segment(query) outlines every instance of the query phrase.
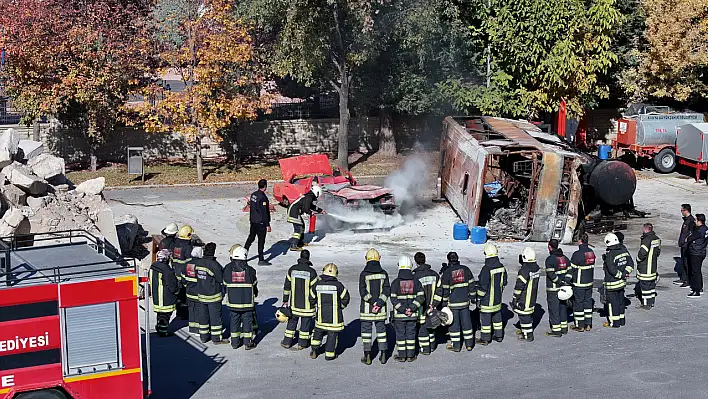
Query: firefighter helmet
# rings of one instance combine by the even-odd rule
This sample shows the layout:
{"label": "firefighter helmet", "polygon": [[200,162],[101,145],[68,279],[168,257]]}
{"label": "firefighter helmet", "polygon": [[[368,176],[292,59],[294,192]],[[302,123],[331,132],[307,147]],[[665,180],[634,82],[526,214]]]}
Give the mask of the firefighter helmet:
{"label": "firefighter helmet", "polygon": [[332,263],[329,263],[324,266],[323,270],[323,274],[329,276],[333,277],[337,277],[338,273],[338,268],[336,264]]}
{"label": "firefighter helmet", "polygon": [[190,239],[193,233],[193,230],[192,226],[188,225],[183,225],[179,230],[178,234],[178,238],[183,239]]}
{"label": "firefighter helmet", "polygon": [[400,256],[398,260],[398,264],[399,270],[411,270],[412,268],[412,262],[410,258],[410,257],[403,255],[405,256]]}
{"label": "firefighter helmet", "polygon": [[275,315],[276,319],[281,323],[287,322],[292,315],[291,310],[287,307],[284,306],[277,309]]}
{"label": "firefighter helmet", "polygon": [[498,248],[492,243],[489,242],[485,244],[484,248],[484,252],[485,258],[495,257],[498,256]]}
{"label": "firefighter helmet", "polygon": [[235,246],[231,248],[230,254],[230,258],[236,260],[240,260],[245,261],[247,258],[248,254],[248,250],[245,248],[239,245],[240,246]]}
{"label": "firefighter helmet", "polygon": [[311,189],[311,190],[315,196],[315,198],[319,198],[322,192],[322,188],[318,185],[314,185],[314,183]]}
{"label": "firefighter helmet", "polygon": [[175,235],[178,233],[179,229],[178,225],[173,222],[169,224],[162,230],[163,235]]}
{"label": "firefighter helmet", "polygon": [[573,295],[573,291],[571,287],[566,285],[561,287],[560,288],[557,295],[559,300],[566,300],[570,299]]}
{"label": "firefighter helmet", "polygon": [[439,314],[438,314],[440,318],[441,322],[442,325],[447,326],[451,325],[453,322],[453,314],[450,308],[449,307],[445,307],[443,308],[442,308]]}
{"label": "firefighter helmet", "polygon": [[609,233],[605,236],[604,241],[605,245],[608,247],[620,244],[619,239],[615,233]]}
{"label": "firefighter helmet", "polygon": [[194,246],[191,252],[191,257],[194,258],[199,258],[203,257],[204,248],[200,246]]}
{"label": "firefighter helmet", "polygon": [[379,252],[376,249],[372,248],[366,252],[366,257],[365,255],[366,261],[379,261],[381,257]]}
{"label": "firefighter helmet", "polygon": [[535,251],[531,248],[527,247],[523,249],[522,254],[522,261],[525,262],[535,262],[536,260],[536,255]]}

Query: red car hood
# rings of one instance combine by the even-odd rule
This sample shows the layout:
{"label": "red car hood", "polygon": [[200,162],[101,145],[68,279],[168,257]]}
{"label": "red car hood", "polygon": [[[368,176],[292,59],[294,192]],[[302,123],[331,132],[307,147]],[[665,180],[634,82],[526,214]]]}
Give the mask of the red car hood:
{"label": "red car hood", "polygon": [[393,190],[392,189],[369,185],[365,185],[361,186],[351,186],[343,188],[337,191],[332,191],[331,193],[338,196],[346,198],[350,200],[363,199],[374,199],[385,195],[392,194]]}
{"label": "red car hood", "polygon": [[280,159],[279,162],[281,169],[283,180],[289,183],[295,176],[312,175],[332,175],[332,169],[327,155],[323,154],[312,154]]}

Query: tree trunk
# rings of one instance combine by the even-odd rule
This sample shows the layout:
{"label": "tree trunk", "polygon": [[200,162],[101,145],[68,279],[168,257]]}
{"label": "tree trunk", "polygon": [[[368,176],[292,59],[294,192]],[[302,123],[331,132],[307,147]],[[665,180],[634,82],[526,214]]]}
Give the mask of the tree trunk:
{"label": "tree trunk", "polygon": [[345,67],[342,67],[341,80],[339,95],[339,116],[338,139],[338,143],[337,162],[343,170],[348,170],[348,139],[350,115],[348,107],[349,81]]}
{"label": "tree trunk", "polygon": [[397,152],[395,139],[392,127],[392,115],[391,110],[383,106],[380,110],[380,130],[379,149],[379,153],[388,156],[395,156]]}
{"label": "tree trunk", "polygon": [[34,119],[33,122],[33,130],[32,128],[33,134],[33,140],[39,142],[40,140],[40,120],[38,119]]}
{"label": "tree trunk", "polygon": [[202,183],[204,179],[203,171],[202,158],[202,151],[201,138],[197,137],[195,142],[195,146],[196,156],[195,154],[197,173],[197,182]]}
{"label": "tree trunk", "polygon": [[90,171],[92,172],[96,172],[97,170],[97,157],[95,153],[95,150],[93,146],[91,146],[90,153]]}

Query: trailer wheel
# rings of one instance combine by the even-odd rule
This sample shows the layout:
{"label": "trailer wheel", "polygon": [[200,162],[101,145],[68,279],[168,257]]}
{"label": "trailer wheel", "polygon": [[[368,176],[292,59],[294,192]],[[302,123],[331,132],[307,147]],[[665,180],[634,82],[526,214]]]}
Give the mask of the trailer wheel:
{"label": "trailer wheel", "polygon": [[663,148],[654,158],[654,164],[655,168],[658,172],[665,173],[670,173],[675,169],[676,165],[676,156],[674,151],[670,148]]}
{"label": "trailer wheel", "polygon": [[44,390],[36,391],[32,392],[22,393],[16,396],[15,399],[67,399],[66,395],[60,391],[52,389]]}

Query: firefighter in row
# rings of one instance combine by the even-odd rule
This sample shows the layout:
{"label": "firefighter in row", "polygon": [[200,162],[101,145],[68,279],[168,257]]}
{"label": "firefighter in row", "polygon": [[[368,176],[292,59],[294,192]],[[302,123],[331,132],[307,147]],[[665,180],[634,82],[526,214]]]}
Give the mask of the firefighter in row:
{"label": "firefighter in row", "polygon": [[421,305],[421,310],[418,323],[418,340],[420,348],[420,353],[424,355],[428,355],[436,349],[435,330],[428,328],[426,325],[428,309],[432,306],[436,288],[439,282],[439,276],[426,262],[426,258],[425,254],[421,252],[417,252],[414,256],[414,260],[416,267],[413,271],[413,275],[420,283],[423,289],[424,295],[424,301]]}
{"label": "firefighter in row", "polygon": [[167,225],[160,233],[164,236],[159,245],[159,250],[164,249],[168,249],[172,253],[177,243],[177,233],[179,232],[179,228],[176,223],[172,222]]}
{"label": "firefighter in row", "polygon": [[582,233],[578,240],[578,250],[573,253],[571,257],[571,269],[570,274],[572,278],[573,294],[573,309],[574,325],[572,329],[577,332],[590,331],[592,326],[593,301],[592,296],[594,277],[594,269],[596,258],[594,251],[589,246],[589,241],[587,233]]}
{"label": "firefighter in row", "polygon": [[555,239],[551,239],[548,244],[549,255],[546,259],[545,264],[547,301],[549,316],[550,331],[545,334],[552,337],[559,337],[568,333],[567,314],[567,302],[559,299],[558,292],[561,287],[569,283],[567,273],[570,269],[570,262],[559,246],[559,242]]}
{"label": "firefighter in row", "polygon": [[333,263],[329,263],[323,267],[323,273],[310,289],[311,308],[317,307],[314,331],[311,341],[311,350],[310,357],[315,360],[319,354],[323,339],[326,338],[325,345],[325,359],[329,361],[336,359],[336,350],[338,339],[338,335],[344,328],[343,310],[348,304],[350,300],[349,292],[337,278],[338,274],[338,267]]}
{"label": "firefighter in row", "polygon": [[[319,278],[310,260],[310,252],[307,250],[303,250],[296,264],[290,267],[286,275],[283,290],[283,307],[288,308],[291,314],[288,319],[284,338],[280,345],[288,350],[297,342],[298,346],[297,349],[302,350],[309,347],[313,325],[313,320],[316,310],[310,299],[310,289],[318,282]],[[298,336],[295,339],[296,331]]]}
{"label": "firefighter in row", "polygon": [[658,277],[657,269],[658,263],[658,258],[661,252],[661,240],[653,230],[653,226],[650,222],[643,225],[643,234],[641,238],[640,248],[636,259],[637,263],[636,276],[638,280],[635,288],[636,297],[641,301],[635,306],[639,309],[649,310],[654,307],[656,295],[656,285]]}
{"label": "firefighter in row", "polygon": [[230,327],[231,345],[234,350],[244,346],[246,351],[255,348],[253,325],[255,309],[255,299],[258,295],[256,270],[247,263],[248,252],[243,246],[233,246],[230,255],[231,262],[224,267],[223,274],[223,283],[225,287],[227,296],[226,304],[230,311]]}
{"label": "firefighter in row", "polygon": [[164,249],[160,250],[156,255],[156,262],[152,264],[149,273],[149,277],[153,308],[157,318],[156,329],[157,333],[162,337],[168,336],[168,328],[172,313],[176,310],[177,298],[179,287],[177,278],[174,271],[169,263],[171,254],[169,249]]}
{"label": "firefighter in row", "polygon": [[293,233],[290,239],[290,251],[300,251],[306,245],[304,241],[305,229],[305,222],[303,218],[304,214],[310,215],[314,212],[319,213],[323,213],[322,209],[316,206],[315,203],[321,194],[322,190],[319,185],[313,184],[311,188],[307,193],[293,201],[290,205],[288,209],[287,221],[293,225]]}
{"label": "firefighter in row", "polygon": [[211,341],[215,344],[222,344],[227,342],[223,340],[223,333],[222,314],[221,309],[223,297],[223,267],[215,258],[216,243],[210,242],[204,248],[203,257],[191,260],[195,266],[197,281],[196,289],[198,296],[199,333],[201,342],[204,343]]}
{"label": "firefighter in row", "polygon": [[517,332],[519,340],[530,342],[534,341],[533,328],[534,313],[537,299],[539,281],[541,274],[541,270],[536,261],[536,257],[535,250],[526,246],[519,257],[519,263],[522,265],[518,272],[511,303],[511,308],[519,316],[519,328]]}
{"label": "firefighter in row", "polygon": [[425,298],[422,285],[414,276],[412,270],[412,260],[407,256],[401,256],[398,261],[398,275],[391,285],[391,302],[393,306],[393,321],[396,334],[396,341],[398,353],[395,359],[399,362],[412,362],[416,360],[415,354],[416,350],[417,327],[420,316],[419,315],[424,308]]}
{"label": "firefighter in row", "polygon": [[172,259],[172,264],[180,284],[180,294],[184,293],[185,300],[187,304],[188,314],[188,330],[190,334],[199,335],[199,312],[200,308],[198,305],[199,302],[197,290],[197,278],[194,260],[203,257],[203,247],[196,246],[190,250],[190,254],[186,259],[182,260]]}
{"label": "firefighter in row", "polygon": [[451,252],[446,255],[448,261],[440,280],[433,303],[433,307],[441,305],[449,307],[453,315],[453,323],[449,328],[449,334],[451,343],[446,349],[460,353],[463,341],[468,351],[473,350],[475,341],[469,305],[474,301],[477,289],[473,274],[467,266],[460,264],[458,253]]}
{"label": "firefighter in row", "polygon": [[[195,247],[192,242],[193,228],[189,225],[184,225],[177,230],[176,236],[167,235],[163,241],[164,247],[172,251],[172,265],[175,270],[184,270],[186,265],[186,260],[192,256],[192,249]],[[189,321],[190,333],[198,334],[198,326],[196,322],[194,307],[194,300],[197,298],[192,298],[193,302],[190,306],[190,298],[187,297],[186,290],[187,283],[183,280],[180,280],[180,292],[178,298],[181,309],[187,308],[187,318]],[[172,223],[163,230],[164,233],[172,233],[177,226],[176,223]]]}
{"label": "firefighter in row", "polygon": [[491,342],[493,332],[494,341],[503,342],[504,335],[502,313],[502,295],[504,287],[507,285],[508,279],[506,270],[503,264],[499,260],[497,247],[491,243],[487,243],[484,248],[485,263],[480,272],[477,285],[477,302],[480,314],[481,335],[477,343],[487,346]]}
{"label": "firefighter in row", "polygon": [[627,279],[634,266],[632,257],[624,246],[620,242],[615,233],[608,233],[604,239],[605,244],[607,248],[603,257],[604,285],[608,320],[602,326],[618,328],[625,324],[625,297],[624,293]]}
{"label": "firefighter in row", "polygon": [[372,248],[367,251],[365,256],[366,264],[359,277],[359,291],[361,299],[360,311],[361,335],[364,353],[361,362],[367,365],[372,364],[371,353],[374,339],[376,339],[379,355],[379,361],[384,365],[387,361],[387,336],[386,331],[387,301],[391,294],[391,287],[388,273],[381,267],[380,260],[381,256],[377,250]]}

